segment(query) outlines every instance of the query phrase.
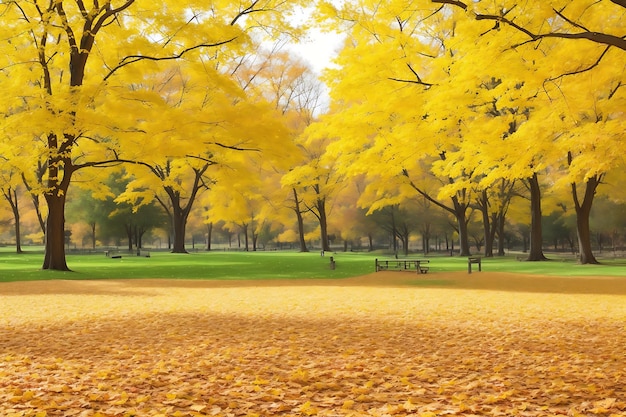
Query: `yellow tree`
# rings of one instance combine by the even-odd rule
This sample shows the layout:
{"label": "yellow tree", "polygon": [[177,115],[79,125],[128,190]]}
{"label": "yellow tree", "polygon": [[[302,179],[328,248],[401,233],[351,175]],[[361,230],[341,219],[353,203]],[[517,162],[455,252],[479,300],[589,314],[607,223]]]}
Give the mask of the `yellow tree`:
{"label": "yellow tree", "polygon": [[139,63],[179,59],[204,52],[209,60],[218,47],[225,48],[230,45],[239,48],[251,43],[253,28],[270,27],[279,31],[292,30],[285,22],[295,2],[273,0],[242,2],[221,1],[208,3],[202,1],[158,3],[132,0],[112,0],[87,4],[83,0],[50,2],[5,2],[0,5],[0,37],[3,41],[0,63],[3,73],[2,88],[12,98],[3,104],[5,129],[19,129],[24,141],[14,145],[26,147],[33,136],[45,144],[46,171],[44,195],[48,206],[46,252],[43,269],[68,270],[64,249],[64,214],[65,200],[73,175],[83,168],[105,166],[117,162],[124,147],[120,142],[126,127],[116,126],[116,119],[99,111],[103,103],[111,99],[109,83],[120,78],[140,78],[150,71],[149,65],[136,72]]}
{"label": "yellow tree", "polygon": [[[333,116],[323,121],[319,128],[342,138],[333,151],[343,159],[342,165],[349,171],[363,172],[377,181],[377,185],[389,194],[386,203],[392,205],[419,194],[441,208],[453,214],[457,220],[461,255],[469,254],[466,216],[471,200],[471,186],[472,170],[458,163],[463,152],[465,130],[458,117],[451,116],[452,109],[434,109],[432,114],[425,108],[439,83],[445,82],[449,76],[451,57],[459,48],[455,45],[448,45],[448,38],[456,31],[457,19],[454,15],[438,17],[436,7],[415,7],[414,2],[400,1],[385,4],[363,1],[347,4],[340,10],[330,9],[329,14],[343,22],[351,22],[351,36],[336,62],[342,68],[329,71],[326,77],[332,88],[331,94],[337,107],[333,111]],[[459,96],[445,99],[457,112],[470,104],[464,92],[457,91]],[[425,176],[435,174],[435,181],[424,181]],[[433,61],[440,62],[436,67]]]}
{"label": "yellow tree", "polygon": [[[217,179],[212,176],[215,165],[229,166],[242,163],[239,153],[246,152],[264,153],[268,159],[273,148],[281,148],[280,142],[284,136],[284,129],[276,120],[275,113],[268,104],[251,102],[246,93],[228,75],[209,67],[204,63],[180,62],[156,75],[155,80],[149,80],[135,88],[143,90],[144,96],[157,96],[146,105],[142,103],[131,113],[139,115],[134,125],[141,127],[142,134],[127,140],[138,153],[132,156],[126,151],[126,157],[137,163],[126,168],[133,179],[126,192],[119,197],[119,201],[128,201],[137,205],[149,203],[154,197],[160,202],[170,217],[173,233],[173,252],[180,253],[186,252],[185,245],[186,223],[199,194],[210,187]],[[219,180],[229,182],[234,178],[226,176]],[[136,93],[128,97],[135,102]]]}
{"label": "yellow tree", "polygon": [[524,50],[543,50],[545,57],[538,56],[533,63],[536,71],[528,76],[544,80],[544,90],[539,98],[544,104],[537,109],[545,120],[541,127],[549,142],[555,142],[568,171],[565,181],[569,182],[577,218],[577,229],[581,263],[597,263],[592,251],[589,218],[594,196],[606,173],[624,166],[622,154],[614,151],[623,139],[625,65],[624,60],[625,41],[622,15],[626,9],[626,5],[623,1],[595,2],[586,0],[545,2],[529,2],[522,5],[515,2],[502,2],[498,5],[444,0],[433,2],[464,9],[477,20],[494,22],[492,31],[496,30],[512,37],[508,42],[509,49]]}
{"label": "yellow tree", "polygon": [[[264,54],[257,55],[255,60],[247,66],[247,71],[240,74],[240,83],[245,86],[248,91],[254,91],[257,96],[262,97],[273,105],[276,110],[282,115],[282,121],[290,131],[291,143],[289,157],[290,162],[282,165],[281,172],[285,172],[293,167],[306,162],[306,147],[297,139],[303,130],[314,121],[321,108],[322,85],[318,77],[306,63],[287,52],[280,50],[280,44],[275,49],[268,51]],[[282,187],[284,194],[282,198],[285,204],[296,216],[300,248],[303,253],[308,251],[305,238],[304,214],[309,211],[300,193],[300,187],[291,187]],[[283,163],[288,161],[283,157]]]}

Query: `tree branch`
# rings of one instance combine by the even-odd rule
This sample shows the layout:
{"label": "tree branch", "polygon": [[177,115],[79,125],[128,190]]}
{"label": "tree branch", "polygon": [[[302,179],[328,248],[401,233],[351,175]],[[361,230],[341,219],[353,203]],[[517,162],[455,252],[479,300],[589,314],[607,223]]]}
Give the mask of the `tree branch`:
{"label": "tree branch", "polygon": [[176,60],[188,53],[197,49],[215,47],[223,45],[234,41],[238,37],[234,37],[220,42],[209,44],[200,44],[184,49],[180,52],[174,55],[165,57],[158,57],[139,55],[132,55],[124,57],[117,66],[113,67],[103,79],[105,81],[109,79],[116,72],[120,69],[126,66],[143,60],[160,61]]}
{"label": "tree branch", "polygon": [[463,10],[467,10],[468,6],[463,2],[462,1],[448,0],[432,0],[433,3],[446,4],[454,5],[454,6],[462,8]]}
{"label": "tree branch", "polygon": [[112,9],[109,4],[103,7],[102,11],[107,11],[95,22],[93,29],[94,33],[99,31],[101,27],[105,25],[106,21],[109,17],[114,16],[129,7],[133,4],[135,0],[129,0],[118,8]]}
{"label": "tree branch", "polygon": [[[610,46],[614,46],[622,50],[626,50],[626,36],[621,37],[605,33],[585,30],[578,33],[562,33],[558,32],[538,33],[534,33],[525,28],[502,16],[489,14],[474,14],[476,20],[490,20],[505,24],[527,35],[533,41],[537,41],[546,38],[583,39],[593,42]],[[441,4],[448,4],[467,10],[468,6],[465,2],[453,0],[430,0],[434,3]],[[566,18],[559,12],[554,11],[564,20],[578,28],[582,28],[582,26],[573,22]],[[610,0],[614,3],[622,7],[626,7],[626,0]]]}
{"label": "tree branch", "polygon": [[414,69],[409,62],[408,64],[407,62],[407,66],[412,73],[413,73],[416,78],[415,80],[407,80],[390,77],[387,79],[394,81],[399,82],[416,84],[426,86],[424,87],[429,88],[435,84],[424,82],[419,75]]}
{"label": "tree branch", "polygon": [[611,46],[607,46],[605,49],[595,62],[588,67],[582,69],[569,72],[559,75],[559,76],[547,79],[545,82],[551,82],[564,77],[567,76],[579,74],[589,71],[598,66],[603,58],[609,50]]}
{"label": "tree branch", "polygon": [[239,151],[255,151],[259,153],[260,149],[254,148],[244,148],[232,145],[227,145],[217,142],[207,142],[206,144],[210,145],[214,145],[227,149]]}

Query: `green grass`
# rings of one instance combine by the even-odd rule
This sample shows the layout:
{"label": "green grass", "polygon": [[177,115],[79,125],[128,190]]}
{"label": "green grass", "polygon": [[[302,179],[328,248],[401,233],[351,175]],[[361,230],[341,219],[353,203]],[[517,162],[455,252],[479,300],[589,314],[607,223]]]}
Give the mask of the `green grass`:
{"label": "green grass", "polygon": [[[174,254],[166,252],[152,252],[150,258],[125,255],[120,259],[107,258],[104,254],[75,255],[67,254],[67,262],[72,272],[47,271],[41,270],[43,255],[38,253],[12,254],[4,252],[0,254],[0,281],[17,281],[63,279],[130,279],[153,278],[186,279],[296,279],[319,278],[342,278],[361,275],[374,271],[374,258],[349,254],[335,254],[322,257],[317,253],[275,252],[204,252],[185,254]],[[337,260],[335,270],[330,270],[330,256]]]}
{"label": "green grass", "polygon": [[[40,251],[15,254],[5,248],[0,253],[0,281],[22,281],[64,279],[70,280],[166,278],[173,279],[219,279],[223,280],[242,279],[305,279],[318,278],[337,279],[362,275],[374,272],[374,258],[391,258],[381,253],[334,253],[321,257],[318,252],[307,253],[287,252],[202,252],[186,254],[173,254],[166,252],[153,252],[150,258],[125,255],[120,259],[106,258],[103,253],[82,255],[68,254],[67,260],[72,272],[46,271],[40,269],[44,256]],[[553,260],[545,262],[521,262],[512,256],[483,259],[483,271],[549,275],[554,276],[626,276],[626,259],[607,259],[602,261],[602,265],[580,265],[569,256],[562,259],[552,255]],[[467,271],[467,259],[463,257],[430,256],[430,273],[457,271]],[[336,270],[329,269],[330,255],[336,260]],[[412,258],[422,256],[412,254]]]}

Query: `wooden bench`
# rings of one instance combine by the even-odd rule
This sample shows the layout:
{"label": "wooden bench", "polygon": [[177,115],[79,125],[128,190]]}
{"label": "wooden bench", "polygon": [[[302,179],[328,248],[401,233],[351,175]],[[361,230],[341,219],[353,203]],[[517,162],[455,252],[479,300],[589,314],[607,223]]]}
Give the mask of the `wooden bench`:
{"label": "wooden bench", "polygon": [[481,261],[481,257],[468,257],[468,273],[470,273],[471,275],[472,269],[472,264],[477,264],[478,266],[478,270],[479,272],[482,271]]}
{"label": "wooden bench", "polygon": [[429,267],[424,264],[429,264],[429,260],[423,259],[397,259],[383,260],[375,259],[376,272],[381,271],[386,271],[390,270],[395,271],[416,271],[416,273],[420,273],[424,274],[428,272]]}

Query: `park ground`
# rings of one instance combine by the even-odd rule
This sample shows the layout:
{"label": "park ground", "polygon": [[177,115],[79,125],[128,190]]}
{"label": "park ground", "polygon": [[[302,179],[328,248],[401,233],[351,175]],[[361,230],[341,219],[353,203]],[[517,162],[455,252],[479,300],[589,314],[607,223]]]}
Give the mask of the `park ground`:
{"label": "park ground", "polygon": [[626,285],[620,277],[561,277],[489,272],[441,272],[423,275],[405,272],[380,272],[353,278],[322,280],[64,280],[0,283],[0,415],[5,416],[359,416],[565,416],[626,416]]}

